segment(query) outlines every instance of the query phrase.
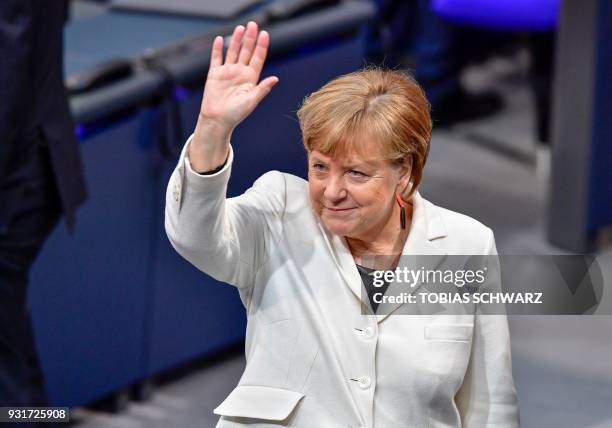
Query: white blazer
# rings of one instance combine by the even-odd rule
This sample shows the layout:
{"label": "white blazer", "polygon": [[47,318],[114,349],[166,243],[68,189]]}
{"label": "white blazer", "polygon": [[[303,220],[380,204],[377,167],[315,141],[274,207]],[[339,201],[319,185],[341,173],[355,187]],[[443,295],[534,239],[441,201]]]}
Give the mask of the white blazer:
{"label": "white blazer", "polygon": [[[302,427],[306,428],[363,427],[518,427],[517,399],[511,371],[510,343],[506,317],[502,315],[386,315],[362,314],[362,282],[344,238],[329,233],[311,210],[306,180],[276,171],[264,173],[244,195],[225,199],[233,158],[231,147],[227,165],[219,172],[206,176],[195,174],[185,156],[188,140],[169,182],[166,198],[165,227],[171,243],[181,255],[202,271],[237,288],[247,312],[246,347],[246,368],[236,388],[213,412],[221,416],[217,427]],[[433,205],[418,194],[414,195],[412,223],[404,250],[404,254],[495,254],[494,238],[490,229],[471,218]]]}

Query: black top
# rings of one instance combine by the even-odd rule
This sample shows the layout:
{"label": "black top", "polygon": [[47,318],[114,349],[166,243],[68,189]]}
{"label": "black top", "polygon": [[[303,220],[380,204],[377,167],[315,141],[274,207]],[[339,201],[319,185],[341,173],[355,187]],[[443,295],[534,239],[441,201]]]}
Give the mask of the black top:
{"label": "black top", "polygon": [[382,293],[384,295],[387,290],[389,283],[383,280],[384,284],[379,287],[374,286],[373,281],[374,283],[373,273],[376,269],[369,268],[356,264],[356,265],[361,277],[368,296],[369,302],[373,312],[376,313],[379,303],[374,302],[374,294],[378,293]]}

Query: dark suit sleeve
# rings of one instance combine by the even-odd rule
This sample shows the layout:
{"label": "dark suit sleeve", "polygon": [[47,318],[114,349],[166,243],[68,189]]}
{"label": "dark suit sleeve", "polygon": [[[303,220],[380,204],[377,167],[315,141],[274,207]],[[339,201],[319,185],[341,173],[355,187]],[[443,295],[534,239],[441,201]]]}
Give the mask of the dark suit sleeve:
{"label": "dark suit sleeve", "polygon": [[23,114],[27,114],[26,101],[27,79],[30,63],[32,12],[32,5],[31,0],[0,0],[0,181],[4,176],[11,151],[19,131],[20,118]]}

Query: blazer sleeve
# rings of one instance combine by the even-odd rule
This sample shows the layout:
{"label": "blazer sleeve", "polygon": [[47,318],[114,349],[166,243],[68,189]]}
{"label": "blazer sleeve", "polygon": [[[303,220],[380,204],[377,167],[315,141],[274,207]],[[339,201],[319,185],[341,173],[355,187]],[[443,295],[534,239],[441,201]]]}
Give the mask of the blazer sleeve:
{"label": "blazer sleeve", "polygon": [[171,243],[178,253],[199,269],[216,279],[244,289],[252,285],[258,270],[268,257],[271,248],[282,232],[282,219],[285,207],[285,180],[282,173],[275,171],[269,172],[260,177],[244,194],[233,198],[225,198],[234,156],[232,147],[226,165],[218,172],[208,175],[200,175],[192,170],[187,155],[190,138],[183,149],[177,166],[171,176],[166,192],[165,229]]}
{"label": "blazer sleeve", "polygon": [[[508,325],[506,315],[494,314],[483,314],[482,308],[477,308],[474,324],[474,332],[470,362],[461,387],[455,398],[461,417],[463,427],[470,428],[492,427],[501,428],[510,428],[519,427],[519,414],[517,397],[512,374],[511,351]],[[498,261],[493,233],[489,228],[489,237],[486,252],[493,264]],[[498,277],[491,282],[496,286],[500,286],[500,281]]]}
{"label": "blazer sleeve", "polygon": [[0,180],[4,177],[8,160],[19,129],[16,124],[20,123],[19,118],[22,114],[27,114],[25,107],[26,98],[23,94],[27,87],[27,78],[30,65],[30,53],[32,41],[32,3],[28,0],[5,0],[0,2]]}

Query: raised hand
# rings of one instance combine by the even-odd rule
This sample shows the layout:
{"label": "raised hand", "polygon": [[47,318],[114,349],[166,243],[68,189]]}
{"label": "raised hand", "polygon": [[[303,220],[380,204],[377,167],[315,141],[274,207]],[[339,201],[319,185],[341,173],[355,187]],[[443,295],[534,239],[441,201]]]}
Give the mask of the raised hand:
{"label": "raised hand", "polygon": [[240,25],[235,28],[224,61],[223,56],[223,37],[217,36],[213,43],[210,65],[193,142],[189,152],[190,159],[193,165],[205,170],[212,169],[223,162],[227,153],[230,136],[234,128],[250,114],[278,81],[278,77],[272,76],[268,77],[259,82],[259,78],[266,59],[269,43],[269,34],[264,31],[259,32],[256,22],[249,22],[246,27]]}
{"label": "raised hand", "polygon": [[274,76],[268,77],[259,83],[259,78],[265,61],[269,44],[269,34],[264,31],[259,32],[256,22],[248,22],[246,29],[242,26],[236,26],[226,56],[223,62],[223,40],[220,36],[216,37],[213,44],[210,65],[205,87],[200,114],[203,119],[218,121],[232,128],[236,126],[249,115],[277,82],[278,78]]}

